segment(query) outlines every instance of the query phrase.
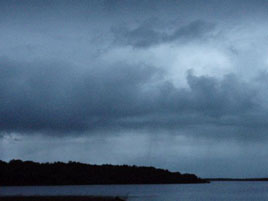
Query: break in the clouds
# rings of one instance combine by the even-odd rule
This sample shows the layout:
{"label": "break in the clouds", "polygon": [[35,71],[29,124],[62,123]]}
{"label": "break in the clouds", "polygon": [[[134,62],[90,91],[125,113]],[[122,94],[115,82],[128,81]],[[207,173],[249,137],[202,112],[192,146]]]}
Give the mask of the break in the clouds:
{"label": "break in the clouds", "polygon": [[[64,1],[0,1],[0,8],[0,148],[0,159],[6,160],[18,158],[43,161],[64,160],[75,160],[94,163],[102,163],[150,165],[199,174],[203,176],[267,176],[268,163],[264,162],[268,152],[264,147],[267,145],[268,119],[267,58],[268,48],[267,21],[267,1],[205,1]],[[241,172],[241,167],[249,167]]]}

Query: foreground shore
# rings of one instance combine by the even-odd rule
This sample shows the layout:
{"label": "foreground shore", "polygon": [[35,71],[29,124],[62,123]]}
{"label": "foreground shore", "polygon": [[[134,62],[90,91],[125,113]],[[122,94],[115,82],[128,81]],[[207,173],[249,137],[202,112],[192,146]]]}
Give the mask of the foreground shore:
{"label": "foreground shore", "polygon": [[124,201],[124,200],[118,197],[106,197],[88,196],[0,196],[0,200],[3,201]]}

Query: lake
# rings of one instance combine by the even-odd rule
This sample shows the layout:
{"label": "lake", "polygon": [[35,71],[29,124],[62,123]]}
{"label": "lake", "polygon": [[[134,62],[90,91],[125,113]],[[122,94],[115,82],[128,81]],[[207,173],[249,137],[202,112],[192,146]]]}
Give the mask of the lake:
{"label": "lake", "polygon": [[3,195],[94,195],[117,196],[128,197],[127,201],[268,201],[268,182],[213,182],[209,184],[177,184],[155,185],[96,185],[74,186],[37,186],[15,187],[0,187],[0,196]]}

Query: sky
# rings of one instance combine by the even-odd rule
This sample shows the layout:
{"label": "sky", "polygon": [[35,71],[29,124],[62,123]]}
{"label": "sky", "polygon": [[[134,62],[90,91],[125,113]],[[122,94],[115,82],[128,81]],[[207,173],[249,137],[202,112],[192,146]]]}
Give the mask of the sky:
{"label": "sky", "polygon": [[194,173],[202,177],[268,177],[268,84],[268,1],[264,0],[224,0],[169,0],[165,1],[151,0],[131,0],[51,1],[10,0],[0,2],[0,160],[22,159],[42,162],[53,161],[77,161],[94,164],[121,164],[150,166],[183,172]]}

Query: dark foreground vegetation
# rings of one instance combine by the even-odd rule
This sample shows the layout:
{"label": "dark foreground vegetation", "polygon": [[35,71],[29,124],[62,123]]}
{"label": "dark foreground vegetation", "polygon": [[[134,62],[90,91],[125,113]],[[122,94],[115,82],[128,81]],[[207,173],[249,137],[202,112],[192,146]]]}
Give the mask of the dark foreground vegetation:
{"label": "dark foreground vegetation", "polygon": [[192,174],[182,174],[178,172],[169,172],[168,170],[158,169],[151,167],[142,167],[122,165],[123,166],[105,165],[92,165],[75,162],[64,163],[60,162],[50,163],[38,163],[30,161],[12,160],[8,163],[0,160],[0,185],[9,186],[36,185],[78,185],[101,184],[160,184],[183,183],[204,183],[208,182]]}
{"label": "dark foreground vegetation", "polygon": [[6,196],[4,197],[0,197],[0,200],[3,201],[124,201],[124,200],[118,197],[103,197],[85,196]]}

